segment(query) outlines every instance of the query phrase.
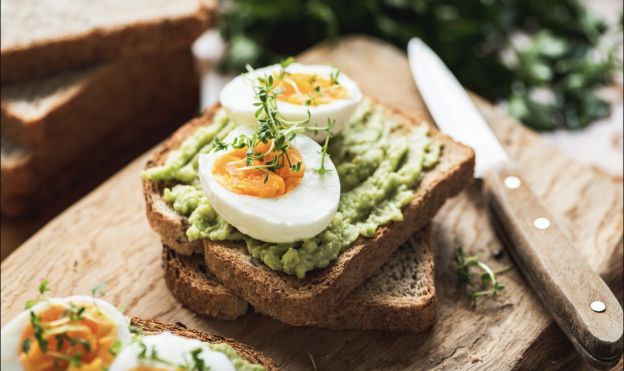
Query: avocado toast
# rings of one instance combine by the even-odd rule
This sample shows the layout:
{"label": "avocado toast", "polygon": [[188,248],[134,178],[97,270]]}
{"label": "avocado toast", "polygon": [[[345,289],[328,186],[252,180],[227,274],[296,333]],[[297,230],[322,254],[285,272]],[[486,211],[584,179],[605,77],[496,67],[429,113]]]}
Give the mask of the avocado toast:
{"label": "avocado toast", "polygon": [[143,336],[153,336],[164,332],[168,332],[174,335],[189,339],[196,339],[202,342],[214,345],[221,344],[225,344],[234,349],[238,356],[253,365],[262,366],[265,371],[280,371],[281,369],[270,359],[260,352],[246,345],[231,339],[224,338],[216,335],[210,335],[204,332],[198,330],[190,329],[180,323],[173,324],[161,321],[149,319],[143,319],[135,317],[130,317],[130,325],[135,327],[141,330]]}
{"label": "avocado toast", "polygon": [[[442,146],[439,159],[435,165],[426,171],[415,191],[413,199],[402,210],[402,221],[392,221],[378,228],[373,237],[361,237],[334,260],[325,268],[313,270],[303,279],[272,270],[260,260],[252,257],[247,250],[244,242],[222,241],[212,241],[205,239],[188,240],[186,232],[191,226],[189,219],[175,209],[163,197],[167,184],[150,180],[144,180],[144,192],[147,216],[151,226],[161,237],[165,245],[182,254],[204,253],[208,268],[223,283],[255,307],[259,308],[271,316],[291,325],[312,325],[324,321],[333,309],[339,305],[352,290],[373,274],[376,269],[388,260],[389,256],[414,233],[426,225],[448,198],[458,193],[471,181],[474,165],[474,153],[471,149],[453,141],[430,126],[429,136],[441,142]],[[203,116],[193,120],[178,130],[162,147],[148,164],[148,169],[165,164],[169,154],[178,149],[185,140],[200,128],[211,124],[220,108],[218,104],[205,112]],[[426,125],[418,115],[408,115],[374,102],[375,107],[386,110],[391,115],[405,124],[415,126]]]}

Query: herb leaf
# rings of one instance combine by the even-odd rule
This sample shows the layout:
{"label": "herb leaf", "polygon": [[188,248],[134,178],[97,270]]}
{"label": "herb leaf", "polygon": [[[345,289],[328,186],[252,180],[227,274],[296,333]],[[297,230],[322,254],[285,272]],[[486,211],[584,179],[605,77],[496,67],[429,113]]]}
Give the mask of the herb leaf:
{"label": "herb leaf", "polygon": [[[502,273],[512,268],[511,265],[500,269],[494,270],[490,269],[487,265],[478,260],[479,255],[469,256],[466,254],[461,246],[457,246],[456,249],[455,261],[457,266],[459,279],[473,288],[469,296],[476,306],[478,297],[485,295],[501,296],[503,297],[513,304],[512,300],[500,292],[506,287],[498,283],[498,279],[495,273]],[[474,289],[475,285],[473,281],[474,277],[480,277],[482,286],[487,287],[489,283],[492,283],[492,290],[476,291]],[[482,269],[482,272],[474,273],[471,270],[472,267],[478,267]]]}

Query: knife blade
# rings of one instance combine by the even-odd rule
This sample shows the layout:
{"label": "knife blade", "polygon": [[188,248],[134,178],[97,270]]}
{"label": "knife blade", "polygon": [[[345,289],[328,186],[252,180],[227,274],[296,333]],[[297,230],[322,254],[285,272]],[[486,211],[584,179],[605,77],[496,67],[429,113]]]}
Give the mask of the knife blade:
{"label": "knife blade", "polygon": [[518,166],[510,159],[481,115],[461,85],[437,55],[421,39],[413,38],[408,45],[409,62],[417,86],[438,127],[442,132],[475,149],[476,159],[475,177],[484,179],[484,193],[492,221],[519,268],[554,319],[584,358],[595,368],[608,369],[614,367],[622,356],[624,328],[622,307],[604,281],[594,272],[566,234],[525,181]]}

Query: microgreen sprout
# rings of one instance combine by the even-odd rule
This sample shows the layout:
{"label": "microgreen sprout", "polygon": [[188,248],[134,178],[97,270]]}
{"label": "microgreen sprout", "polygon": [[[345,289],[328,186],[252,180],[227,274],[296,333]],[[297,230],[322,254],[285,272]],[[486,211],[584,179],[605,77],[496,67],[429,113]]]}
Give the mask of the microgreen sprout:
{"label": "microgreen sprout", "polygon": [[111,346],[108,350],[110,354],[116,357],[119,353],[121,351],[122,345],[120,341],[119,340],[115,340],[112,347]]}
{"label": "microgreen sprout", "polygon": [[312,363],[313,367],[313,369],[314,371],[318,371],[318,370],[313,357],[309,351],[308,354]]}
{"label": "microgreen sprout", "polygon": [[93,285],[91,286],[91,290],[93,302],[94,307],[96,308],[99,314],[101,314],[101,312],[96,302],[96,296],[103,296],[105,293],[102,289],[106,286],[108,282],[104,281],[97,284],[98,285]]}
{"label": "microgreen sprout", "polygon": [[[455,261],[457,265],[459,279],[473,288],[469,296],[476,307],[477,297],[485,295],[501,296],[503,297],[513,304],[512,300],[501,292],[506,286],[499,284],[496,274],[505,272],[513,267],[511,265],[495,270],[490,269],[487,265],[479,261],[479,255],[471,256],[466,255],[461,246],[457,246],[456,249]],[[487,287],[490,282],[492,283],[492,289],[478,292],[474,290],[475,285],[473,281],[474,277],[479,277],[483,287]],[[477,266],[483,270],[482,272],[474,273],[470,270],[473,266]]]}
{"label": "microgreen sprout", "polygon": [[[312,115],[307,111],[308,118],[298,121],[288,121],[279,112],[277,106],[277,97],[285,90],[281,85],[285,80],[285,68],[293,62],[294,58],[290,57],[280,63],[281,69],[280,73],[275,78],[272,74],[265,76],[257,76],[255,82],[243,73],[242,78],[252,84],[255,94],[259,102],[253,103],[257,108],[255,115],[257,122],[258,131],[251,136],[241,135],[235,138],[229,143],[222,141],[216,136],[213,146],[215,152],[224,151],[231,145],[234,149],[248,148],[245,160],[245,166],[237,169],[239,171],[251,169],[261,170],[265,173],[264,184],[269,180],[269,171],[275,172],[285,166],[295,173],[301,171],[302,162],[292,163],[287,152],[290,148],[290,142],[295,139],[297,134],[306,131],[312,131],[316,134],[320,131],[327,131],[331,136],[335,121],[328,120],[328,127],[306,126]],[[257,147],[260,143],[267,144],[271,143],[269,150],[265,152],[258,151]],[[272,153],[275,154],[273,160],[265,161],[265,157]],[[255,72],[253,68],[247,64],[247,69],[250,73]],[[327,89],[323,90],[318,89],[318,93],[322,94]],[[260,164],[252,165],[257,160]],[[327,141],[326,142],[324,153],[326,153]],[[320,170],[325,170],[322,165]],[[335,76],[337,79],[338,71]]]}
{"label": "microgreen sprout", "polygon": [[332,169],[325,169],[324,165],[325,159],[325,158],[330,156],[327,153],[328,142],[329,140],[329,136],[328,136],[323,147],[321,152],[317,152],[321,155],[321,167],[318,169],[312,169],[315,171],[320,174],[324,174],[329,171],[332,171]]}
{"label": "microgreen sprout", "polygon": [[39,302],[47,300],[45,293],[51,290],[51,289],[46,286],[49,284],[49,280],[45,280],[38,286],[38,290],[40,294],[40,297],[36,299],[31,300],[27,300],[25,309],[29,309],[30,308]]}
{"label": "microgreen sprout", "polygon": [[200,356],[203,350],[202,348],[197,348],[189,352],[188,355],[191,359],[186,360],[184,364],[177,365],[162,358],[158,355],[154,345],[149,350],[147,347],[141,340],[138,344],[141,349],[138,355],[138,360],[145,360],[157,362],[174,367],[179,370],[196,371],[211,371],[210,367],[206,365],[204,360]]}
{"label": "microgreen sprout", "polygon": [[332,86],[337,85],[339,85],[338,80],[338,76],[339,76],[341,72],[340,70],[336,68],[334,72],[330,73],[330,81]]}

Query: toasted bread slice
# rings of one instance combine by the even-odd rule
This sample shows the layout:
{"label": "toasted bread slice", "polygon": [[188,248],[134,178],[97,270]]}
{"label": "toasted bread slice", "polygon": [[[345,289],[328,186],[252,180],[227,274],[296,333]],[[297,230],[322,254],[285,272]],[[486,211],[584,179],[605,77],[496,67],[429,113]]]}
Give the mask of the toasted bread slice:
{"label": "toasted bread slice", "polygon": [[[383,330],[396,332],[417,333],[430,328],[435,322],[437,314],[437,304],[433,274],[434,269],[431,242],[431,228],[430,224],[412,236],[393,254],[385,264],[375,270],[374,274],[349,294],[338,307],[333,310],[327,319],[314,326],[332,329]],[[195,313],[212,318],[232,320],[246,314],[248,303],[223,285],[206,267],[203,255],[195,254],[189,256],[178,254],[163,244],[163,264],[165,280],[169,288],[177,299]]]}
{"label": "toasted bread slice", "polygon": [[173,324],[156,320],[146,319],[142,319],[135,317],[130,317],[130,324],[142,330],[143,336],[149,336],[158,334],[166,331],[178,336],[190,339],[195,339],[213,344],[225,343],[234,348],[240,357],[253,364],[263,366],[266,371],[282,371],[273,361],[260,352],[246,345],[231,339],[224,338],[216,335],[210,335],[204,332],[187,328],[182,323]]}
{"label": "toasted bread slice", "polygon": [[194,70],[191,52],[187,50],[126,59],[85,69],[15,83],[3,84],[1,102],[2,155],[1,186],[2,210],[4,215],[17,216],[33,209],[39,209],[46,200],[57,197],[80,179],[111,164],[111,153],[139,153],[151,147],[196,113],[199,90],[199,80]]}
{"label": "toasted bread slice", "polygon": [[1,81],[16,80],[64,69],[82,66],[96,62],[116,60],[131,55],[188,49],[193,42],[213,21],[217,1],[187,0],[170,1],[166,0],[151,1],[141,0],[115,1],[101,0],[88,1],[64,0],[47,1],[39,0],[25,2],[18,0],[2,0]]}
{"label": "toasted bread slice", "polygon": [[[434,216],[447,199],[457,194],[472,181],[475,161],[474,151],[444,135],[432,127],[429,135],[441,141],[443,146],[439,160],[433,169],[427,171],[416,189],[413,201],[403,209],[403,221],[389,223],[380,227],[372,238],[361,237],[325,268],[311,271],[302,279],[272,270],[262,262],[251,257],[244,242],[212,241],[206,239],[189,243],[184,233],[189,225],[187,220],[162,199],[164,184],[144,180],[147,217],[152,227],[162,238],[164,243],[180,253],[189,254],[194,252],[201,253],[203,247],[208,268],[227,287],[233,290],[252,305],[261,309],[269,315],[283,322],[296,326],[317,324],[325,320],[333,309],[337,307],[352,290],[373,274],[374,270],[386,262],[391,254],[413,234],[425,226]],[[176,132],[154,156],[153,160],[148,163],[147,168],[164,164],[169,152],[178,148],[185,138],[194,133],[198,127],[210,125],[218,108],[218,104],[205,112],[203,116],[193,120]],[[410,115],[386,106],[406,124],[423,125],[420,115]]]}

